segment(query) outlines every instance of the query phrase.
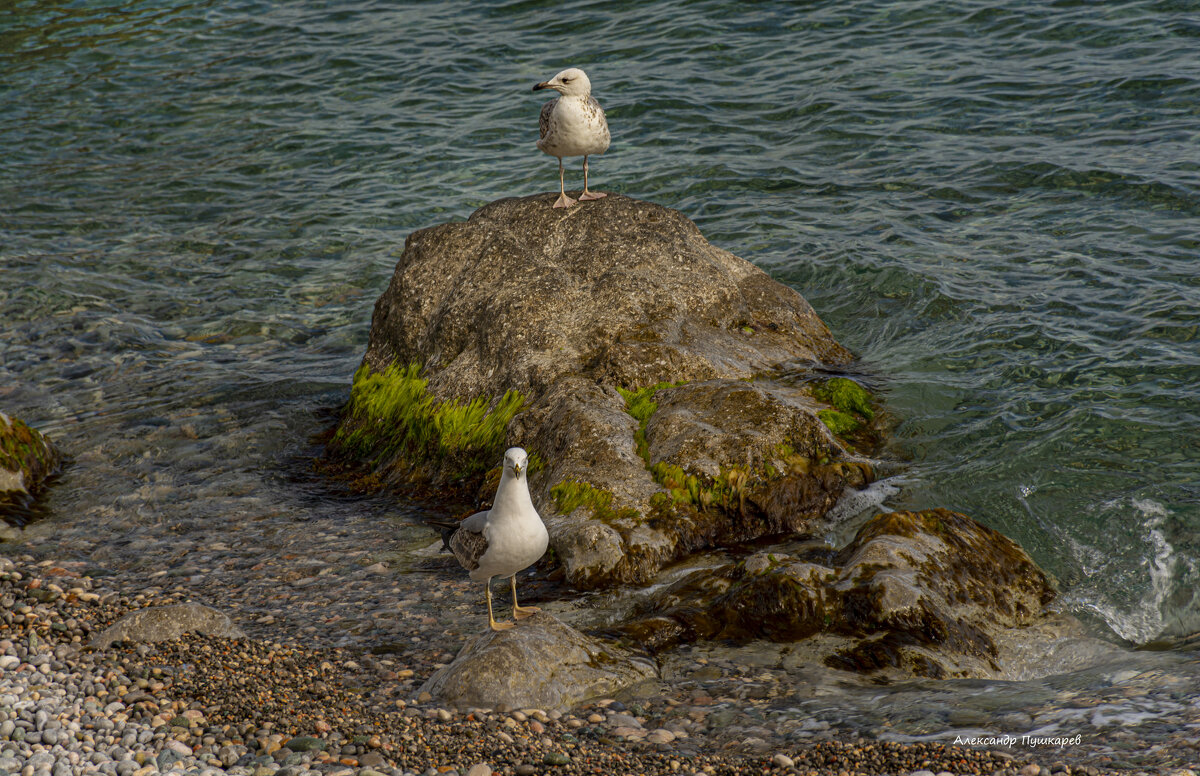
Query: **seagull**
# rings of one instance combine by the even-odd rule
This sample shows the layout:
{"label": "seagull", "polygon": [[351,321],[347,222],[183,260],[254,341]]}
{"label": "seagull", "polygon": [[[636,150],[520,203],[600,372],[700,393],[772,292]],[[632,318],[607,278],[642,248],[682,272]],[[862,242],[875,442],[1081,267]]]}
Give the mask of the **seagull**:
{"label": "seagull", "polygon": [[517,602],[515,574],[538,561],[548,547],[548,532],[531,500],[526,475],[528,459],[525,451],[517,446],[506,451],[503,462],[503,471],[491,510],[476,513],[463,520],[459,528],[449,538],[448,543],[455,556],[473,581],[484,581],[491,630],[498,631],[513,628],[514,622],[497,622],[493,614],[490,584],[493,576],[510,577],[512,586],[514,619],[523,619],[538,611],[538,607],[520,607]]}
{"label": "seagull", "polygon": [[554,204],[554,208],[567,208],[578,202],[566,195],[564,184],[563,156],[584,156],[585,187],[578,201],[594,200],[606,197],[605,193],[588,191],[588,155],[605,153],[610,143],[610,134],[603,109],[591,95],[591,84],[586,74],[579,68],[570,68],[559,73],[552,79],[535,85],[532,90],[553,89],[562,95],[544,104],[540,113],[540,136],[536,146],[546,154],[558,157],[560,176],[560,196]]}

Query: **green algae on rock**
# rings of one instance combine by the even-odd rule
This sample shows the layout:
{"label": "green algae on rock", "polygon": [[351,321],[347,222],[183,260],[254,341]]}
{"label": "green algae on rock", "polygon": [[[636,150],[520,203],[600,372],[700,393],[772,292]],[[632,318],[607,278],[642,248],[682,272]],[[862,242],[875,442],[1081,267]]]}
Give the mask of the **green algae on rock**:
{"label": "green algae on rock", "polygon": [[355,374],[349,401],[329,447],[331,456],[366,463],[372,472],[404,470],[429,472],[431,462],[452,461],[454,479],[475,478],[494,467],[496,459],[502,454],[508,424],[525,402],[520,392],[509,390],[497,400],[481,397],[464,400],[437,401],[427,390],[428,381],[420,377],[420,365],[414,362],[404,367],[394,363],[380,372],[374,372],[364,363]]}
{"label": "green algae on rock", "polygon": [[[491,465],[480,446],[461,456],[445,452],[432,440],[438,426],[425,419],[431,408],[474,406],[475,417],[504,445],[539,451],[547,468],[530,476],[531,494],[550,531],[552,548],[569,584],[586,589],[650,581],[662,566],[700,550],[776,533],[809,530],[846,488],[860,485],[873,475],[863,451],[834,436],[816,414],[827,407],[804,387],[852,361],[802,297],[749,263],[707,243],[694,224],[674,210],[616,195],[564,213],[541,196],[494,201],[466,220],[412,232],[388,288],[377,301],[358,386],[329,445],[329,457],[350,466],[367,466],[379,485],[423,481],[474,493],[477,506],[487,499],[481,475],[465,475]],[[378,412],[378,403],[395,391],[416,412]],[[404,383],[375,400],[366,396],[390,380]],[[782,378],[798,364],[806,376],[793,385]]]}
{"label": "green algae on rock", "polygon": [[1018,544],[964,515],[943,509],[895,513],[874,516],[845,548],[835,553],[820,547],[799,556],[759,554],[716,570],[697,571],[643,602],[618,632],[655,652],[682,642],[713,639],[795,641],[812,639],[824,663],[835,668],[895,678],[1006,677],[1006,656],[1022,642],[1065,628],[1064,617],[1046,609],[1056,595],[1052,583]]}
{"label": "green algae on rock", "polygon": [[33,503],[43,490],[49,479],[59,472],[64,459],[46,437],[20,420],[0,412],[0,518],[9,517],[22,522],[28,518]]}
{"label": "green algae on rock", "polygon": [[858,383],[848,377],[836,377],[827,380],[814,382],[810,387],[812,396],[831,407],[817,411],[818,416],[834,435],[845,444],[855,449],[872,451],[882,443],[882,426],[876,412],[875,401],[869,392]]}

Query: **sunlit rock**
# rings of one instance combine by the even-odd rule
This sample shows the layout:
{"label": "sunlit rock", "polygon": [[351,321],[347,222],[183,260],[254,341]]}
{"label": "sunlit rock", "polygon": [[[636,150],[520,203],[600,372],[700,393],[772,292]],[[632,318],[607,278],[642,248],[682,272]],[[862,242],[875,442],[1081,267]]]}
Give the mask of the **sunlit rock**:
{"label": "sunlit rock", "polygon": [[421,689],[444,703],[462,708],[507,706],[513,708],[569,709],[589,699],[613,694],[636,683],[657,677],[657,669],[650,661],[635,657],[619,647],[584,635],[546,613],[538,613],[508,630],[487,631],[467,642],[453,662],[434,673]]}
{"label": "sunlit rock", "polygon": [[1079,634],[1060,615],[1046,608],[1056,595],[1049,578],[1015,542],[962,514],[936,509],[919,512],[894,512],[873,517],[844,549],[803,558],[762,553],[718,569],[698,571],[651,597],[619,631],[650,650],[661,651],[683,642],[713,639],[799,641],[819,636],[825,665],[851,671],[895,677],[1005,677],[1024,672],[1038,641],[1049,645],[1065,633]]}
{"label": "sunlit rock", "polygon": [[503,448],[518,444],[531,452],[531,492],[551,532],[551,554],[571,585],[585,589],[650,581],[662,566],[701,550],[766,535],[808,530],[844,492],[874,477],[866,456],[879,441],[880,421],[863,386],[836,373],[852,360],[800,295],[745,261],[708,243],[694,224],[674,210],[616,195],[566,211],[551,209],[546,196],[496,201],[466,220],[411,233],[390,284],[376,304],[367,353],[326,454],[328,467],[367,488],[391,485],[428,487],[439,496],[458,493],[465,512],[485,506]]}

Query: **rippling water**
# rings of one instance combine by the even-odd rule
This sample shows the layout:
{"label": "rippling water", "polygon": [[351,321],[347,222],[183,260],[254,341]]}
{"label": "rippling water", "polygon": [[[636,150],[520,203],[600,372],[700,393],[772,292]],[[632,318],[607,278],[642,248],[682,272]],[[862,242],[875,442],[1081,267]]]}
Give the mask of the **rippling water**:
{"label": "rippling water", "polygon": [[556,163],[533,148],[540,99],[529,87],[571,64],[586,67],[613,128],[612,150],[591,164],[594,186],[670,205],[694,219],[709,238],[797,288],[878,379],[900,424],[891,454],[908,462],[894,507],[946,506],[965,511],[1017,539],[1061,582],[1066,602],[1100,632],[1141,644],[1200,631],[1200,351],[1196,329],[1200,307],[1200,17],[1193,2],[819,2],[785,7],[704,1],[427,3],[404,7],[382,2],[9,2],[0,21],[0,406],[55,435],[79,460],[50,500],[51,521],[131,512],[130,531],[149,513],[197,522],[228,507],[229,487],[245,489],[265,510],[294,508],[273,469],[308,449],[319,408],[339,405],[364,346],[372,307],[410,230],[465,216],[492,199],[553,189]]}

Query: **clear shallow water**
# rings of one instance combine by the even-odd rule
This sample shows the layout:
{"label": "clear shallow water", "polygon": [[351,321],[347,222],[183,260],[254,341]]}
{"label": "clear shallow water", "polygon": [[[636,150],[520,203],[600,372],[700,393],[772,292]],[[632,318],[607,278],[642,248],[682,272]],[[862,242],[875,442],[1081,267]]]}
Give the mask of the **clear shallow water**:
{"label": "clear shallow water", "polygon": [[318,409],[340,404],[364,347],[372,307],[410,230],[465,216],[492,199],[553,189],[555,161],[533,149],[540,98],[529,87],[570,64],[587,67],[613,129],[613,149],[591,165],[595,187],[664,203],[692,217],[710,239],[796,287],[878,378],[900,423],[891,454],[909,462],[893,507],[946,506],[964,511],[1018,540],[1061,581],[1067,606],[1103,632],[1141,644],[1200,631],[1200,444],[1197,251],[1200,243],[1200,18],[1193,3],[817,3],[785,10],[680,0],[654,3],[437,3],[397,9],[386,3],[238,2],[15,3],[0,22],[0,407],[54,434],[79,460],[50,500],[51,520],[112,519],[132,533],[158,520],[195,526],[230,509],[300,510],[279,464],[311,452],[306,437],[322,428]]}

